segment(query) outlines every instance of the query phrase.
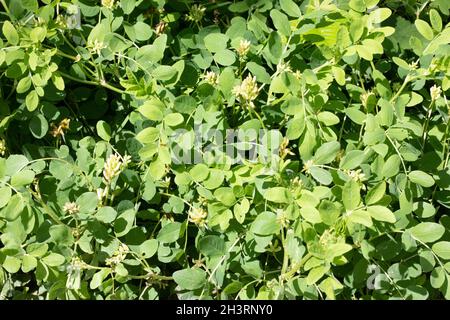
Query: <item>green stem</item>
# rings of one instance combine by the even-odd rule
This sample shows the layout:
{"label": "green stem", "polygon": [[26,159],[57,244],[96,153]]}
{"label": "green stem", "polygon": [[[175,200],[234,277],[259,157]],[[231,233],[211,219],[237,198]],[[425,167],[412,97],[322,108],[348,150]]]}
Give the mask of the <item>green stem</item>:
{"label": "green stem", "polygon": [[86,80],[77,78],[70,75],[61,71],[58,72],[62,75],[60,76],[62,76],[73,81],[75,81],[84,84],[97,86],[101,84],[100,83],[95,81]]}
{"label": "green stem", "polygon": [[112,91],[122,94],[130,94],[125,91],[115,87],[107,83],[103,80],[104,81],[95,81],[80,79],[72,76],[66,73],[59,71],[60,75],[64,77],[73,81],[89,85],[100,86],[101,86]]}
{"label": "green stem", "polygon": [[9,8],[6,3],[5,0],[0,0],[0,2],[4,8],[6,12],[8,15],[9,16],[10,16],[10,12]]}
{"label": "green stem", "polygon": [[287,253],[286,242],[285,236],[284,229],[281,230],[282,241],[283,251],[284,251],[283,256],[283,262],[281,272],[281,274],[285,274],[287,270],[289,261],[289,257]]}
{"label": "green stem", "polygon": [[398,149],[395,145],[394,143],[387,133],[386,131],[386,136],[395,150],[399,157],[401,161],[404,171],[405,175],[409,175],[406,173],[408,172],[402,156]]}
{"label": "green stem", "polygon": [[433,100],[432,100],[428,108],[428,112],[426,120],[424,126],[422,137],[422,144],[421,153],[423,154],[425,148],[425,144],[428,137],[428,131],[429,123],[431,119],[432,114],[434,109],[435,104]]}
{"label": "green stem", "polygon": [[311,253],[307,253],[299,262],[292,267],[290,271],[283,274],[282,272],[281,277],[286,280],[289,279],[306,263],[312,256],[312,254]]}
{"label": "green stem", "polygon": [[391,103],[395,101],[400,95],[406,87],[408,83],[416,79],[418,77],[412,77],[408,74],[405,78],[405,79],[402,85],[395,95],[390,100]]}

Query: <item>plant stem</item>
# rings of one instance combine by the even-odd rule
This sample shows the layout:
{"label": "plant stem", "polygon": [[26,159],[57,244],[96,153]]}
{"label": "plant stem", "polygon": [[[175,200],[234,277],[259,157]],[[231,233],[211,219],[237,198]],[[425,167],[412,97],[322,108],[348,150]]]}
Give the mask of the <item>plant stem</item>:
{"label": "plant stem", "polygon": [[403,91],[407,85],[413,78],[411,78],[409,74],[405,77],[405,79],[402,85],[395,95],[391,99],[390,101],[391,103],[395,101]]}
{"label": "plant stem", "polygon": [[89,85],[100,86],[101,86],[112,91],[122,94],[130,94],[125,91],[115,87],[109,84],[104,81],[96,81],[80,79],[72,76],[66,73],[59,71],[60,75],[64,77],[73,81]]}
{"label": "plant stem", "polygon": [[312,257],[312,254],[311,253],[307,253],[298,263],[293,266],[289,272],[283,273],[281,275],[282,278],[288,280],[286,279],[290,279],[306,262]]}
{"label": "plant stem", "polygon": [[428,112],[424,127],[422,137],[422,144],[421,153],[423,154],[425,148],[425,144],[428,137],[428,128],[432,113],[433,113],[434,108],[435,104],[433,100],[430,103],[429,107],[428,105]]}
{"label": "plant stem", "polygon": [[6,3],[5,0],[0,0],[0,2],[4,8],[6,12],[8,15],[9,16],[10,16],[10,12],[9,8]]}

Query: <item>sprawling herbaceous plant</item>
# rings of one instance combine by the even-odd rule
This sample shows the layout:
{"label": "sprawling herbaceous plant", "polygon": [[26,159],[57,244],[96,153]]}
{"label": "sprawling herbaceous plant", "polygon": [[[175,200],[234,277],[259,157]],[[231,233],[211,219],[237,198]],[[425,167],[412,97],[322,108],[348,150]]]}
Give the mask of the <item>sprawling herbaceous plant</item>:
{"label": "sprawling herbaceous plant", "polygon": [[447,95],[450,87],[449,0],[246,0],[242,1],[140,0],[0,0],[0,299],[450,299],[450,107]]}

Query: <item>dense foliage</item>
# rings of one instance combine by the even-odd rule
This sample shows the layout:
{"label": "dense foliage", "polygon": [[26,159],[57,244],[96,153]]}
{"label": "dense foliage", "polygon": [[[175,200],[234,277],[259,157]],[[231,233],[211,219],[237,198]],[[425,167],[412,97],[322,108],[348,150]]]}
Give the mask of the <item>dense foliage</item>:
{"label": "dense foliage", "polygon": [[450,108],[446,94],[450,87],[449,0],[246,0],[242,1],[140,0],[0,0],[0,299],[450,299]]}

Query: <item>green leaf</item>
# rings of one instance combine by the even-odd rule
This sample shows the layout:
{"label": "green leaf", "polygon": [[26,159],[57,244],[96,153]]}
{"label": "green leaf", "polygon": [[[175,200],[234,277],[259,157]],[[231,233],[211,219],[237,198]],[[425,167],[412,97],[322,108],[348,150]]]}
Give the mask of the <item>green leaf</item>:
{"label": "green leaf", "polygon": [[385,178],[389,178],[395,176],[399,171],[401,165],[401,161],[400,157],[396,154],[394,154],[389,157],[385,163],[382,170],[382,174]]}
{"label": "green leaf", "polygon": [[109,141],[111,138],[111,128],[109,124],[105,121],[101,120],[97,122],[96,127],[97,133],[99,137],[106,141]]}
{"label": "green leaf", "polygon": [[314,156],[313,160],[315,165],[321,165],[331,163],[336,157],[340,149],[340,144],[336,141],[333,141],[325,143],[318,148]]}
{"label": "green leaf", "polygon": [[358,183],[353,180],[349,180],[344,186],[342,192],[342,199],[345,209],[348,211],[356,209],[360,203],[361,199],[360,198],[360,187]]}
{"label": "green leaf", "polygon": [[332,126],[338,124],[340,121],[339,117],[332,113],[327,111],[322,111],[324,112],[320,112],[317,116],[318,120],[327,126]]}
{"label": "green leaf", "polygon": [[59,246],[64,246],[69,247],[73,245],[74,241],[74,237],[73,237],[71,228],[65,225],[54,225],[49,228],[49,232],[51,240]]}
{"label": "green leaf", "polygon": [[341,86],[344,86],[346,82],[345,76],[345,72],[342,68],[333,66],[332,69],[333,76],[338,84]]}
{"label": "green leaf", "polygon": [[418,20],[415,20],[415,25],[417,29],[424,38],[428,40],[432,40],[434,37],[433,31],[429,24],[427,22],[420,19],[416,19]]}
{"label": "green leaf", "polygon": [[374,60],[373,59],[373,55],[370,47],[363,45],[356,45],[356,50],[359,56],[364,59],[370,61]]}
{"label": "green leaf", "polygon": [[158,250],[159,244],[158,240],[154,239],[150,239],[145,241],[140,245],[139,246],[139,252],[143,257],[147,259],[152,257],[152,256],[156,254],[157,250]]}
{"label": "green leaf", "polygon": [[35,269],[37,265],[37,259],[34,257],[30,255],[24,255],[22,258],[22,265],[21,270],[25,273],[27,273]]}
{"label": "green leaf", "polygon": [[441,225],[437,223],[429,222],[422,222],[415,226],[410,229],[409,229],[414,238],[426,243],[433,242],[434,242],[440,239],[443,235],[445,231],[445,228]]}
{"label": "green leaf", "polygon": [[274,213],[266,211],[261,213],[255,218],[250,228],[250,231],[256,234],[261,235],[269,235],[277,233],[280,229],[280,226],[277,221],[277,217]]}
{"label": "green leaf", "polygon": [[159,138],[160,134],[160,129],[153,127],[148,127],[139,132],[136,136],[136,139],[140,142],[144,144],[151,143],[155,141]]}
{"label": "green leaf", "polygon": [[311,175],[315,180],[324,185],[330,185],[332,182],[333,181],[332,176],[330,172],[322,168],[316,166],[310,168],[309,171]]}
{"label": "green leaf", "polygon": [[287,14],[292,17],[301,17],[302,14],[300,9],[298,5],[292,0],[280,0],[280,5],[282,10]]}
{"label": "green leaf", "polygon": [[219,51],[214,54],[214,60],[219,64],[225,66],[229,66],[233,64],[236,60],[236,55],[231,51],[227,49],[226,49]]}
{"label": "green leaf", "polygon": [[19,37],[18,33],[10,21],[6,20],[3,23],[2,31],[5,37],[10,44],[15,46],[16,45],[19,43]]}
{"label": "green leaf", "polygon": [[327,247],[327,258],[331,260],[335,258],[343,255],[348,252],[352,250],[352,246],[346,243],[334,243],[336,244],[332,244]]}
{"label": "green leaf", "polygon": [[365,198],[366,205],[371,205],[376,203],[382,199],[385,194],[386,190],[386,183],[382,180],[369,190]]}
{"label": "green leaf", "polygon": [[17,188],[32,183],[35,177],[35,175],[34,171],[30,170],[23,170],[18,172],[11,177],[11,184],[12,186]]}
{"label": "green leaf", "polygon": [[156,187],[154,182],[150,180],[148,181],[146,181],[144,185],[144,191],[141,198],[148,202],[152,200],[156,194]]}
{"label": "green leaf", "polygon": [[340,162],[340,168],[344,170],[351,170],[356,168],[361,165],[361,164],[364,160],[364,151],[358,150],[354,150],[347,152]]}
{"label": "green leaf", "polygon": [[173,79],[177,73],[177,71],[174,67],[166,65],[160,65],[153,70],[152,75],[156,80],[161,81],[168,81]]}
{"label": "green leaf", "polygon": [[42,262],[47,265],[50,266],[58,266],[62,265],[65,261],[65,257],[64,256],[57,253],[51,253],[43,258],[42,257]]}
{"label": "green leaf", "polygon": [[277,203],[289,203],[291,198],[289,194],[287,189],[283,187],[274,187],[267,189],[264,193],[264,198],[268,200],[269,201]]}
{"label": "green leaf", "polygon": [[366,5],[364,0],[350,0],[349,4],[350,8],[358,12],[365,12],[366,8]]}
{"label": "green leaf", "polygon": [[93,276],[90,282],[90,286],[89,284],[90,289],[94,289],[98,288],[110,273],[111,272],[109,268],[99,270],[97,273],[96,272]]}
{"label": "green leaf", "polygon": [[6,207],[1,210],[0,213],[0,217],[2,217],[8,221],[12,221],[18,218],[22,212],[24,208],[24,200],[23,200],[21,195],[19,194],[14,194],[10,199]]}
{"label": "green leaf", "polygon": [[47,253],[48,249],[48,244],[46,243],[31,243],[31,244],[27,246],[26,250],[28,254],[33,256],[36,257],[41,257],[45,255]]}
{"label": "green leaf", "polygon": [[236,199],[232,188],[228,187],[222,187],[215,190],[214,195],[216,198],[218,200],[228,207],[234,205],[234,204],[236,201]]}
{"label": "green leaf", "polygon": [[416,170],[417,171],[411,171],[408,175],[408,176],[411,181],[412,182],[420,185],[427,188],[432,187],[435,183],[433,177],[426,173],[425,172]]}
{"label": "green leaf", "polygon": [[285,36],[289,36],[291,32],[290,28],[290,24],[288,19],[287,16],[276,9],[272,9],[270,12],[270,16],[276,29],[280,32]]}
{"label": "green leaf", "polygon": [[286,137],[290,140],[294,140],[299,138],[302,134],[305,128],[305,122],[304,117],[297,117],[299,118],[294,118],[288,122],[287,126]]}
{"label": "green leaf", "polygon": [[23,93],[27,92],[30,88],[32,83],[31,78],[30,76],[25,76],[24,78],[20,79],[17,85],[16,92],[19,93]]}
{"label": "green leaf", "polygon": [[202,163],[198,163],[200,164],[196,164],[193,168],[190,169],[189,173],[192,178],[193,179],[198,182],[200,182],[204,180],[208,177],[209,173],[209,167]]}
{"label": "green leaf", "polygon": [[257,81],[259,82],[266,83],[270,83],[271,81],[269,73],[268,73],[264,67],[252,61],[250,61],[246,65],[251,74],[255,76]]}
{"label": "green leaf", "polygon": [[164,52],[166,47],[167,39],[167,34],[163,34],[156,38],[152,45],[147,45],[139,48],[137,54],[137,58],[141,58],[146,61],[149,61],[155,63],[159,62],[164,56]]}
{"label": "green leaf", "polygon": [[91,213],[95,212],[96,209],[99,201],[98,198],[97,194],[94,192],[85,192],[77,198],[76,203],[79,205],[80,209],[80,213]]}
{"label": "green leaf", "polygon": [[392,223],[396,223],[396,218],[392,211],[388,209],[389,208],[383,206],[375,205],[376,206],[371,206],[367,207],[367,210],[373,219],[380,221]]}
{"label": "green leaf", "polygon": [[371,217],[371,216],[367,211],[363,210],[354,210],[356,211],[351,211],[349,215],[348,216],[348,221],[355,223],[361,224],[367,227],[372,227],[373,223]]}
{"label": "green leaf", "polygon": [[120,0],[120,6],[126,15],[128,15],[133,12],[134,9],[137,3],[136,4],[136,0]]}
{"label": "green leaf", "polygon": [[153,31],[149,24],[145,23],[141,21],[139,21],[134,25],[133,29],[134,28],[136,40],[141,41],[147,41],[152,36],[153,32]]}
{"label": "green leaf", "polygon": [[173,272],[173,278],[176,283],[183,289],[189,290],[193,290],[198,289],[206,285],[206,273],[204,270],[197,268],[190,269],[184,269]]}
{"label": "green leaf", "polygon": [[171,126],[171,127],[180,125],[184,120],[183,116],[179,113],[170,113],[164,117],[164,123],[169,126]]}
{"label": "green leaf", "polygon": [[48,123],[45,117],[41,114],[38,114],[33,116],[30,122],[29,127],[30,131],[35,138],[40,139],[44,137],[47,134],[49,127]]}
{"label": "green leaf", "polygon": [[310,270],[306,279],[306,283],[310,286],[314,284],[324,276],[329,269],[329,267],[325,266],[319,266]]}
{"label": "green leaf", "polygon": [[450,242],[448,241],[441,241],[436,243],[432,246],[432,248],[433,252],[441,258],[446,260],[450,260]]}
{"label": "green leaf", "polygon": [[370,12],[369,17],[370,21],[375,24],[378,24],[384,21],[391,16],[392,12],[389,8],[377,8],[377,9]]}
{"label": "green leaf", "polygon": [[38,107],[39,101],[39,97],[36,91],[37,90],[31,90],[27,95],[25,101],[27,108],[30,112],[34,111]]}
{"label": "green leaf", "polygon": [[107,224],[112,222],[116,219],[117,215],[117,213],[115,209],[111,207],[107,206],[100,208],[95,215],[95,218],[99,221]]}
{"label": "green leaf", "polygon": [[236,220],[240,223],[244,223],[246,214],[249,211],[250,207],[250,203],[248,199],[244,198],[241,201],[241,203],[237,203],[234,207],[234,208],[233,212]]}
{"label": "green leaf", "polygon": [[21,261],[19,258],[12,256],[6,256],[2,264],[2,267],[8,272],[13,274],[19,271],[21,266]]}
{"label": "green leaf", "polygon": [[6,186],[2,187],[0,187],[0,209],[7,205],[10,199],[11,199],[12,191],[10,187]]}
{"label": "green leaf", "polygon": [[339,210],[334,203],[328,200],[323,200],[320,204],[318,208],[321,219],[324,223],[331,226],[332,225],[336,222],[340,214]]}
{"label": "green leaf", "polygon": [[151,100],[146,101],[143,105],[138,108],[138,111],[145,117],[151,120],[155,121],[159,121],[163,120],[163,113],[162,111],[164,106],[163,105],[160,101],[155,99],[151,99]]}
{"label": "green leaf", "polygon": [[200,252],[204,255],[208,257],[217,256],[221,256],[225,254],[225,243],[223,239],[221,237],[213,235],[208,235],[201,238],[200,239],[198,243],[198,248]]}
{"label": "green leaf", "polygon": [[164,227],[162,227],[157,236],[157,240],[162,243],[172,243],[178,240],[180,236],[181,228],[181,223],[177,222],[169,222],[171,223],[167,223]]}
{"label": "green leaf", "polygon": [[46,37],[47,33],[47,31],[45,28],[41,27],[36,27],[32,29],[30,33],[30,39],[35,43],[39,43],[44,41]]}
{"label": "green leaf", "polygon": [[127,234],[132,228],[134,224],[136,216],[136,212],[134,208],[126,210],[119,215],[114,222],[114,231],[116,235],[116,236],[121,237]]}
{"label": "green leaf", "polygon": [[39,7],[38,2],[37,0],[21,0],[21,4],[23,7],[24,8],[30,11],[36,11],[38,8]]}
{"label": "green leaf", "polygon": [[206,47],[208,51],[213,52],[218,52],[226,49],[227,47],[227,42],[229,41],[229,37],[227,35],[219,33],[211,33],[204,37],[205,48]]}
{"label": "green leaf", "polygon": [[442,24],[442,20],[437,10],[431,8],[429,12],[431,24],[433,28],[436,32],[441,32],[442,30],[443,25]]}
{"label": "green leaf", "polygon": [[179,112],[184,114],[188,114],[192,113],[195,109],[197,105],[197,101],[192,97],[187,95],[181,95],[177,97],[176,97],[174,101],[174,109]]}

